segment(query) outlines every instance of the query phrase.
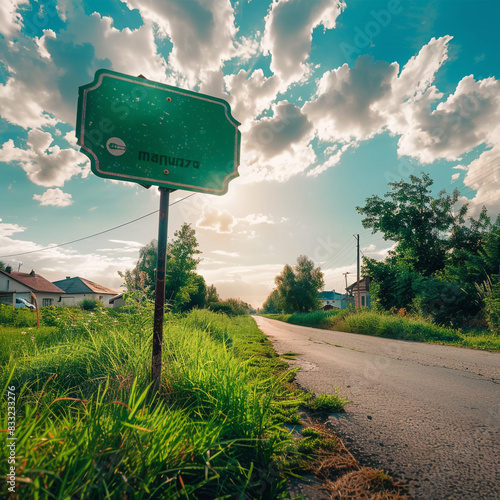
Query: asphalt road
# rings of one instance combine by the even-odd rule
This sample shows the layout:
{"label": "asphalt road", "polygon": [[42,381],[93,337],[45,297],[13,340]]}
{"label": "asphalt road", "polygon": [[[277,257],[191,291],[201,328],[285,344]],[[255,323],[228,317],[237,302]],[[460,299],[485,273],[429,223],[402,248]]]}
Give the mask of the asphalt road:
{"label": "asphalt road", "polygon": [[277,353],[294,352],[300,354],[289,364],[301,367],[296,379],[299,384],[318,393],[334,393],[336,388],[352,401],[341,414],[329,416],[328,422],[362,464],[385,469],[396,479],[405,480],[414,499],[500,499],[500,354],[453,347],[379,338],[296,326],[256,316],[257,325],[272,340]]}

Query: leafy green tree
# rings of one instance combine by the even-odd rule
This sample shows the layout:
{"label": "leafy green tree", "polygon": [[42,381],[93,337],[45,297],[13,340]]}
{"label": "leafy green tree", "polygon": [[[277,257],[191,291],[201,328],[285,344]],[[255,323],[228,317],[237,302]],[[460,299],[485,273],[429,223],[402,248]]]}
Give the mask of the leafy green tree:
{"label": "leafy green tree", "polygon": [[201,253],[198,249],[198,243],[196,238],[195,231],[190,225],[185,223],[180,229],[174,233],[174,240],[167,245],[166,298],[172,305],[174,310],[180,310],[189,302],[191,294],[196,294],[198,290],[198,286],[196,276],[194,272],[200,260],[195,256]]}
{"label": "leafy green tree", "polygon": [[384,261],[380,262],[370,259],[364,259],[363,274],[372,277],[370,292],[374,303],[384,309],[403,308],[410,309],[441,324],[457,326],[465,324],[472,318],[481,316],[484,305],[484,299],[477,286],[488,281],[493,273],[499,272],[500,258],[500,224],[499,219],[492,225],[484,206],[477,219],[467,218],[468,206],[455,207],[460,194],[456,189],[451,196],[442,191],[434,198],[430,191],[433,181],[424,173],[421,178],[410,176],[410,183],[403,181],[389,184],[393,190],[384,196],[390,200],[383,200],[377,196],[368,198],[364,207],[357,207],[358,211],[367,217],[362,221],[364,226],[383,233],[384,238],[397,242],[395,248]]}
{"label": "leafy green tree", "polygon": [[[188,224],[183,224],[180,230],[175,232],[173,241],[167,244],[166,296],[166,301],[170,303],[173,309],[177,311],[186,308],[192,297],[198,296],[199,303],[203,294],[204,281],[202,277],[196,274],[195,270],[200,260],[196,256],[201,253],[198,249],[198,243],[196,239],[195,230]],[[157,241],[153,240],[140,250],[139,259],[134,269],[119,273],[124,279],[128,292],[139,292],[150,299],[154,298],[155,293],[156,281]]]}
{"label": "leafy green tree", "polygon": [[278,305],[279,301],[279,297],[278,290],[274,289],[270,294],[264,303],[262,307],[262,312],[265,314],[275,314],[281,312],[281,310]]}
{"label": "leafy green tree", "polygon": [[135,266],[132,270],[127,270],[124,272],[117,272],[124,279],[126,288],[129,293],[133,292],[137,292],[150,299],[154,299],[155,292],[156,278],[157,246],[157,241],[153,240],[139,250],[139,258]]}
{"label": "leafy green tree", "polygon": [[6,264],[2,261],[0,261],[0,270],[5,271],[6,267]]}
{"label": "leafy green tree", "polygon": [[293,268],[287,264],[280,275],[276,276],[275,280],[278,298],[276,306],[281,310],[287,313],[300,312],[308,312],[316,310],[320,308],[320,302],[318,298],[318,291],[324,287],[324,278],[320,268],[315,268],[314,263],[305,256],[299,256],[296,264]]}
{"label": "leafy green tree", "polygon": [[385,240],[391,240],[397,243],[393,253],[400,259],[404,259],[409,265],[411,269],[424,276],[428,276],[444,268],[447,248],[445,241],[446,232],[451,230],[457,222],[463,219],[467,210],[466,205],[455,215],[453,209],[459,197],[459,193],[456,189],[452,195],[447,195],[445,191],[441,191],[435,199],[431,193],[432,179],[426,174],[422,172],[422,178],[411,176],[409,183],[402,180],[398,182],[388,183],[392,188],[392,192],[386,193],[385,197],[390,199],[384,200],[377,195],[368,198],[364,207],[356,207],[357,211],[366,217],[362,220],[363,228],[372,228],[372,233],[381,232]]}
{"label": "leafy green tree", "polygon": [[488,324],[491,331],[500,336],[500,274],[496,274],[492,276],[491,286],[491,290],[488,297],[485,302],[486,302],[486,311]]}
{"label": "leafy green tree", "polygon": [[215,286],[214,285],[210,285],[207,289],[206,296],[206,307],[209,308],[213,305],[217,304],[221,301],[220,300],[218,293]]}
{"label": "leafy green tree", "polygon": [[196,287],[196,291],[191,292],[189,302],[183,306],[183,310],[189,310],[195,308],[201,309],[206,306],[207,290],[206,284],[204,278],[198,274],[194,274],[192,279],[194,284]]}

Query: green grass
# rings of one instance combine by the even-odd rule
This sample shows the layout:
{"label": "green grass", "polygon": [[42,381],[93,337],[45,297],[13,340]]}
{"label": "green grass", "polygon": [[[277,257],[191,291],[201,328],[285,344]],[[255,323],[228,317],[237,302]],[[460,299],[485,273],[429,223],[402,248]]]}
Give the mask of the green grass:
{"label": "green grass", "polygon": [[295,324],[319,328],[325,328],[340,331],[398,339],[453,345],[471,348],[489,350],[500,350],[500,336],[487,331],[475,332],[466,332],[440,326],[422,318],[408,316],[401,316],[397,314],[378,312],[368,309],[362,309],[358,311],[340,311],[318,312],[305,314],[287,315],[265,315],[268,317]]}
{"label": "green grass", "polygon": [[306,408],[313,412],[324,413],[330,413],[337,412],[343,409],[345,405],[350,402],[346,398],[342,398],[337,392],[335,395],[329,394],[321,394],[318,396],[313,396],[310,400],[306,402]]}
{"label": "green grass", "polygon": [[[17,399],[16,417],[17,495],[21,498],[132,498],[136,499],[215,498],[280,498],[284,491],[285,475],[274,472],[284,467],[292,438],[282,427],[284,422],[298,419],[297,408],[306,398],[288,388],[293,375],[249,316],[232,318],[206,311],[194,311],[184,316],[167,315],[165,320],[161,393],[154,396],[149,389],[152,335],[151,310],[149,306],[129,314],[118,314],[100,307],[88,312],[70,308],[48,308],[42,315],[43,328],[28,330],[4,324],[0,329],[0,387],[14,386]],[[3,397],[0,410],[1,428],[8,429],[7,402]],[[5,448],[8,435],[4,431],[0,435],[0,447]],[[0,476],[6,476],[7,462],[1,461]],[[2,481],[0,496],[7,496],[6,482]]]}

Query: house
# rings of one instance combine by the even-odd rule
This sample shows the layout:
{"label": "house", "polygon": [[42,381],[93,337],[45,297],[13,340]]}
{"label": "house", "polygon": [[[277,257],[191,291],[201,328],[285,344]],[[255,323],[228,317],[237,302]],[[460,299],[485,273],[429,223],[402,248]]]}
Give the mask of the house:
{"label": "house", "polygon": [[62,298],[62,305],[73,306],[79,304],[85,299],[98,301],[102,301],[105,307],[111,307],[110,299],[116,296],[119,293],[86,279],[79,277],[72,278],[68,276],[64,280],[54,281],[53,284],[65,291],[65,295]]}
{"label": "house", "polygon": [[64,290],[58,287],[38,274],[33,270],[29,273],[13,272],[10,266],[4,271],[0,271],[0,303],[15,305],[16,298],[23,298],[32,303],[31,292],[35,295],[39,307],[54,305],[60,305],[61,301],[61,297],[65,294]]}
{"label": "house", "polygon": [[[365,277],[360,279],[359,284],[360,306],[363,307],[370,307],[370,300],[369,287],[370,277]],[[354,296],[354,301],[357,305],[358,288],[357,284],[357,280],[356,282],[350,285],[346,289],[346,291]]]}
{"label": "house", "polygon": [[113,308],[117,308],[123,306],[124,304],[124,300],[123,293],[121,293],[109,299],[109,304],[112,305]]}
{"label": "house", "polygon": [[[324,291],[320,292],[319,299],[321,301],[323,310],[329,310],[335,308],[342,309],[346,309],[346,294],[337,293],[334,290],[330,291]],[[347,297],[348,304],[352,303],[352,297]]]}

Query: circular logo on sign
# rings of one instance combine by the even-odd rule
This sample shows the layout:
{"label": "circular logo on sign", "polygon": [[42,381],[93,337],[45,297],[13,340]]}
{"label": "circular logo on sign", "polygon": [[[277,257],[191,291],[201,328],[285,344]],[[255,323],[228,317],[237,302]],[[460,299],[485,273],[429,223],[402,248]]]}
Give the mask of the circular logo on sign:
{"label": "circular logo on sign", "polygon": [[111,137],[113,138],[108,139],[106,145],[108,152],[114,156],[118,156],[123,155],[126,151],[126,146],[124,142],[120,139],[116,137]]}

